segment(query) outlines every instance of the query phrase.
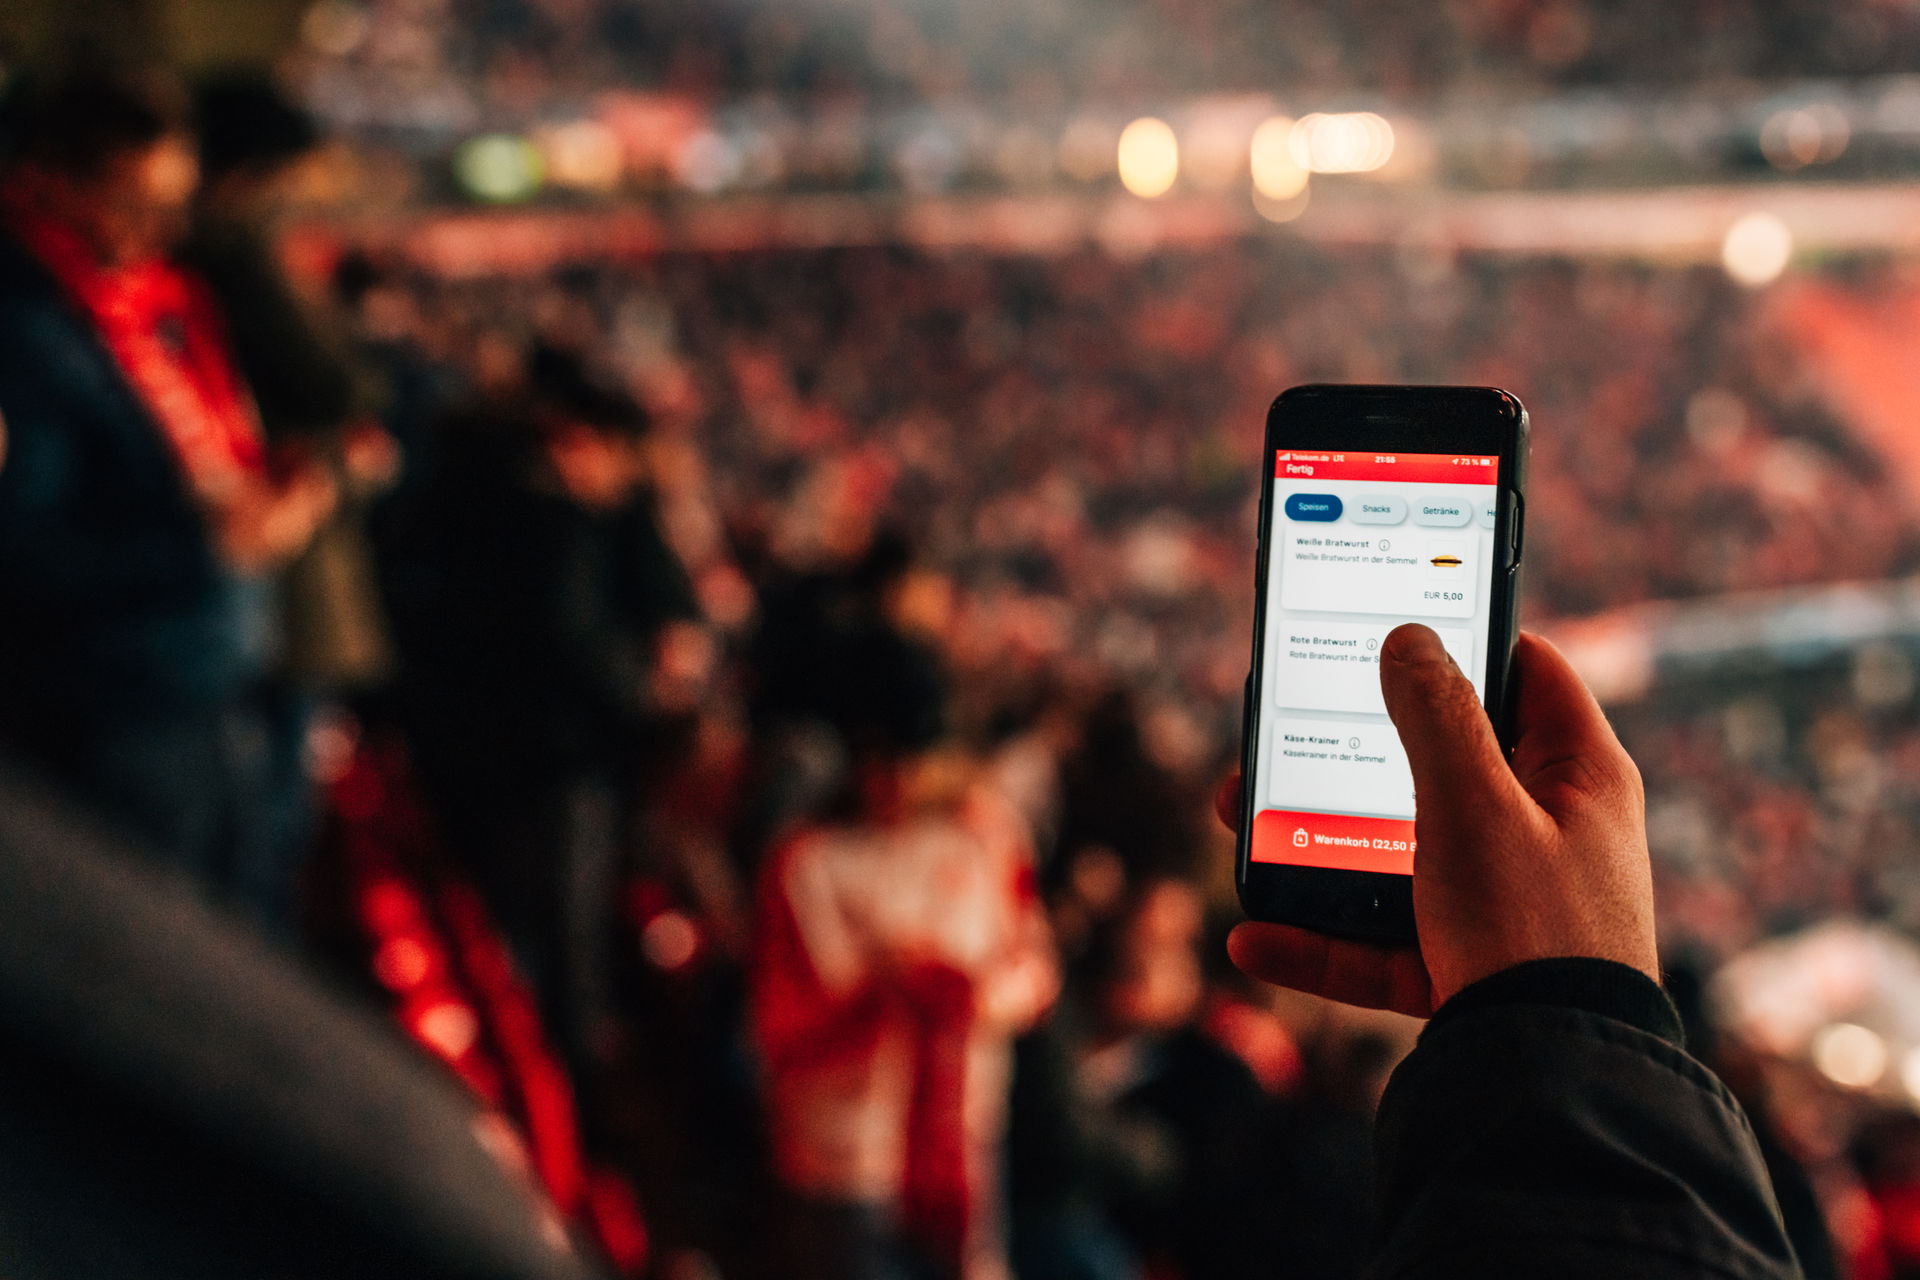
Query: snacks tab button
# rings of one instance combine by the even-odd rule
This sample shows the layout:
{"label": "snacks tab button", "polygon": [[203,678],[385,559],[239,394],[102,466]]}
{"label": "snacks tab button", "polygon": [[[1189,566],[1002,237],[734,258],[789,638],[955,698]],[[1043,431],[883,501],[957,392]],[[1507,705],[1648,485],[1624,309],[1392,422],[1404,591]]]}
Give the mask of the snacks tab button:
{"label": "snacks tab button", "polygon": [[1374,525],[1398,525],[1406,519],[1407,505],[1405,498],[1393,495],[1363,494],[1353,500],[1351,518],[1355,523]]}

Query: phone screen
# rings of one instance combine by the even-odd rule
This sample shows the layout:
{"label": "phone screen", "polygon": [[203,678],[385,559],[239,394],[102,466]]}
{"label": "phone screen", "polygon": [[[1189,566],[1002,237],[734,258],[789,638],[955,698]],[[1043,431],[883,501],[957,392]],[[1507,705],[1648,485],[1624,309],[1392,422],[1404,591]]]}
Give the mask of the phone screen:
{"label": "phone screen", "polygon": [[1380,646],[1395,626],[1414,620],[1432,627],[1483,700],[1493,589],[1499,458],[1479,455],[1279,450],[1271,499],[1265,644],[1255,774],[1254,820],[1249,857],[1255,862],[1411,875],[1415,848],[1413,783],[1408,763],[1381,697],[1378,664]]}

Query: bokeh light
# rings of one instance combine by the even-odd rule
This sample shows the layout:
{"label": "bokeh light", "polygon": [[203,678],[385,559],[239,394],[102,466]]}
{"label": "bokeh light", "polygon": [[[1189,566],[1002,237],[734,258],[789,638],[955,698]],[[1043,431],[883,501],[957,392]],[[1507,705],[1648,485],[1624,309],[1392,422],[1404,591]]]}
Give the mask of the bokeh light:
{"label": "bokeh light", "polygon": [[544,177],[544,164],[540,153],[527,139],[511,134],[487,134],[470,139],[456,151],[453,160],[455,178],[463,191],[473,198],[491,203],[508,203],[529,199],[539,191]]}
{"label": "bokeh light", "polygon": [[1916,1103],[1920,1105],[1920,1047],[1908,1050],[1903,1058],[1901,1068],[1901,1082],[1907,1093]]}
{"label": "bokeh light", "polygon": [[676,152],[673,162],[674,177],[683,185],[701,194],[716,194],[740,180],[743,168],[743,158],[738,147],[718,132],[704,128],[692,134]]}
{"label": "bokeh light", "polygon": [[1841,1022],[1824,1027],[1814,1038],[1811,1045],[1811,1055],[1816,1069],[1833,1082],[1847,1088],[1864,1089],[1876,1084],[1884,1074],[1888,1065],[1889,1053],[1885,1041],[1873,1031],[1857,1024]]}
{"label": "bokeh light", "polygon": [[1394,153],[1393,127],[1383,117],[1371,112],[1330,114],[1314,112],[1296,121],[1289,130],[1289,146],[1293,160],[1300,168],[1313,172],[1330,174],[1371,172],[1384,166]]}
{"label": "bokeh light", "polygon": [[1254,132],[1249,147],[1251,175],[1255,191],[1269,202],[1284,202],[1292,200],[1306,190],[1310,177],[1310,172],[1295,159],[1291,145],[1291,136],[1295,123],[1291,117],[1274,116],[1261,123]]}
{"label": "bokeh light", "polygon": [[660,968],[671,971],[682,968],[691,962],[699,952],[700,934],[697,926],[683,912],[665,911],[654,917],[642,930],[642,946],[649,960]]}
{"label": "bokeh light", "polygon": [[1765,212],[1753,212],[1742,217],[1730,227],[1722,243],[1722,262],[1729,275],[1744,285],[1756,287],[1770,283],[1781,275],[1791,258],[1794,248],[1792,234],[1778,216]]}
{"label": "bokeh light", "polygon": [[1165,194],[1173,185],[1179,172],[1179,151],[1177,139],[1171,127],[1164,121],[1150,116],[1132,121],[1121,133],[1117,147],[1117,165],[1121,182],[1131,194],[1145,198],[1153,198]]}
{"label": "bokeh light", "polygon": [[1779,111],[1767,119],[1760,132],[1760,143],[1763,154],[1776,169],[1789,172],[1812,165],[1832,162],[1845,152],[1851,139],[1851,126],[1845,113],[1834,104],[1822,102],[1799,108]]}
{"label": "bokeh light", "polygon": [[580,120],[554,126],[541,132],[536,138],[541,154],[547,180],[557,186],[596,191],[611,191],[619,185],[622,175],[622,153],[618,137],[608,126],[596,120]]}

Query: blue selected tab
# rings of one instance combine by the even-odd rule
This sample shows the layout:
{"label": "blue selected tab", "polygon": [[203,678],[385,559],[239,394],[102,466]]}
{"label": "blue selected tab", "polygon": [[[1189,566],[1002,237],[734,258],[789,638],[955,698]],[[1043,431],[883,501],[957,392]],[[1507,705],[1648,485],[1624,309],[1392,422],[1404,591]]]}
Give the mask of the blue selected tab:
{"label": "blue selected tab", "polygon": [[1343,504],[1338,496],[1327,494],[1298,493],[1287,496],[1283,507],[1288,518],[1295,521],[1330,522],[1338,520],[1343,513]]}

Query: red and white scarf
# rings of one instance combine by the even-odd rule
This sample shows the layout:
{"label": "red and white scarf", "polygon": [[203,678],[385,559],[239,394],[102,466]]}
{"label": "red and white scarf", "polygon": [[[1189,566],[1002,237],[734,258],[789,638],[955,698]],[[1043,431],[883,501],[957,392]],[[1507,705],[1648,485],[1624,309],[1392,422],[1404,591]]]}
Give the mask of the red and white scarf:
{"label": "red and white scarf", "polygon": [[266,462],[261,427],[252,398],[232,360],[217,305],[204,284],[179,266],[158,258],[116,269],[102,269],[80,236],[60,222],[14,204],[6,222],[27,250],[47,269],[92,326],[129,385],[161,429],[196,496],[215,503],[249,477],[263,473]]}

